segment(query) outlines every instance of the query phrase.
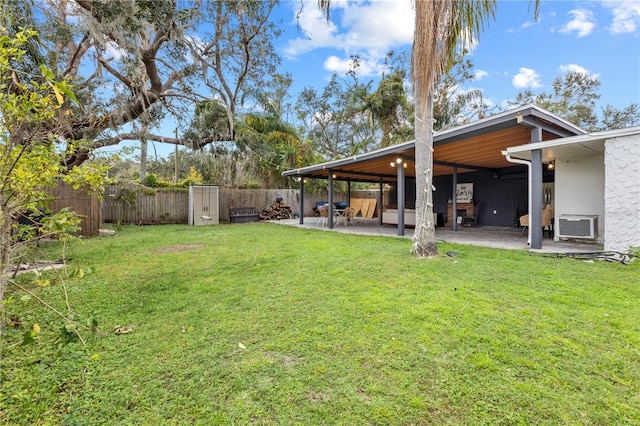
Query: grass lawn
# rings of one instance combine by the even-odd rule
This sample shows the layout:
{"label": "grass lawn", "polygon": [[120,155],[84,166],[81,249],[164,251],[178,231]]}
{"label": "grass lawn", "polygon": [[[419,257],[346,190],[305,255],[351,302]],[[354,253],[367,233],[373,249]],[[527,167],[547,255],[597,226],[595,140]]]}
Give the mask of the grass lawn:
{"label": "grass lawn", "polygon": [[[640,424],[640,261],[629,265],[552,258],[526,252],[441,244],[439,252],[458,251],[458,256],[419,261],[409,254],[411,240],[350,235],[267,224],[205,226],[124,227],[117,236],[90,239],[67,246],[72,268],[95,269],[94,273],[65,279],[69,299],[77,320],[98,319],[98,333],[83,332],[87,344],[55,342],[64,322],[21,293],[9,293],[4,317],[19,316],[21,327],[6,327],[0,339],[0,424],[298,424],[302,425],[547,424]],[[53,273],[47,275],[53,285],[37,287],[33,276],[21,278],[38,295],[65,312],[63,287]],[[20,347],[19,342],[34,322],[42,328],[34,344]],[[133,332],[119,335],[112,332],[115,326],[134,326]],[[59,253],[60,243],[53,243],[44,250]]]}

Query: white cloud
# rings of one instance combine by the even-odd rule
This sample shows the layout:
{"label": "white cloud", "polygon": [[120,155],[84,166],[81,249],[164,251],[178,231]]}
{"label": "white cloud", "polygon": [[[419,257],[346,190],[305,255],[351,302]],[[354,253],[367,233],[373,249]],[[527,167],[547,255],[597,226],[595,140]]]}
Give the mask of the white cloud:
{"label": "white cloud", "polygon": [[331,20],[329,24],[318,8],[316,0],[304,0],[304,6],[300,12],[299,2],[291,2],[294,15],[299,13],[298,22],[301,28],[307,33],[308,37],[299,37],[289,40],[284,50],[284,56],[290,59],[294,59],[305,53],[322,48],[333,48],[344,53],[344,58],[330,57],[325,62],[325,68],[332,71],[347,69],[351,55],[360,55],[362,62],[359,72],[362,76],[368,73],[378,73],[381,68],[380,64],[389,50],[409,47],[413,41],[414,13],[409,0],[360,2],[335,0],[331,2]]}
{"label": "white cloud", "polygon": [[[378,56],[373,57],[360,57],[359,66],[356,73],[360,76],[380,75],[384,69],[383,64]],[[347,72],[351,70],[352,62],[351,58],[340,58],[334,55],[330,55],[325,61],[323,65],[326,70],[342,75],[346,74]]]}
{"label": "white cloud", "polygon": [[121,60],[128,55],[126,50],[121,48],[114,42],[109,40],[106,44],[104,50],[107,54],[107,56],[113,58],[117,60]]}
{"label": "white cloud", "polygon": [[[196,35],[189,34],[185,34],[185,39],[187,40],[187,44],[191,46],[191,48],[196,49],[196,51],[201,53],[204,49],[206,45],[202,38]],[[197,61],[190,49],[185,52],[185,57],[188,63],[195,64]]]}
{"label": "white cloud", "polygon": [[599,74],[593,73],[581,66],[576,64],[568,64],[566,65],[560,65],[559,70],[560,72],[565,73],[574,72],[578,73],[583,74],[590,77],[591,78],[599,78]]}
{"label": "white cloud", "polygon": [[579,38],[590,34],[594,29],[596,25],[594,19],[593,12],[585,9],[577,9],[569,11],[569,14],[573,15],[573,19],[566,24],[559,32],[566,33],[577,32],[577,37]]}
{"label": "white cloud", "polygon": [[458,49],[461,50],[465,50],[469,53],[473,53],[480,43],[479,40],[472,40],[471,41],[469,37],[466,37],[459,41],[458,45]]}
{"label": "white cloud", "polygon": [[622,1],[618,0],[614,1],[608,0],[604,0],[602,5],[610,9],[613,15],[613,19],[609,29],[612,34],[631,33],[635,33],[640,25],[640,2],[637,0],[630,0]]}
{"label": "white cloud", "polygon": [[411,44],[413,40],[414,18],[414,12],[409,1],[376,1],[370,3],[358,2],[348,2],[345,7],[341,27],[347,30],[341,38],[353,48],[377,49],[385,51],[394,46],[407,44]]}
{"label": "white cloud", "polygon": [[543,16],[539,16],[538,20],[536,21],[532,20],[530,21],[526,21],[519,26],[521,27],[507,29],[506,32],[511,33],[516,33],[521,31],[519,30],[523,30],[534,26],[539,24],[543,20]]}
{"label": "white cloud", "polygon": [[328,57],[325,61],[323,65],[325,69],[336,73],[343,74],[350,70],[350,64],[348,60],[341,59],[333,55]]}
{"label": "white cloud", "polygon": [[513,77],[512,82],[515,87],[520,89],[525,88],[537,88],[542,87],[540,80],[540,75],[535,72],[535,70],[523,67],[521,67],[520,72]]}
{"label": "white cloud", "polygon": [[488,72],[487,72],[483,70],[477,70],[474,75],[473,80],[475,81],[479,81],[483,79],[484,78],[489,76]]}
{"label": "white cloud", "polygon": [[[285,57],[294,58],[305,53],[318,48],[330,47],[336,45],[335,35],[337,28],[332,22],[328,22],[316,4],[306,1],[304,7],[299,15],[297,24],[305,33],[307,37],[300,37],[289,40],[284,50]],[[294,15],[300,11],[294,10]],[[294,17],[294,25],[295,23],[295,15]]]}

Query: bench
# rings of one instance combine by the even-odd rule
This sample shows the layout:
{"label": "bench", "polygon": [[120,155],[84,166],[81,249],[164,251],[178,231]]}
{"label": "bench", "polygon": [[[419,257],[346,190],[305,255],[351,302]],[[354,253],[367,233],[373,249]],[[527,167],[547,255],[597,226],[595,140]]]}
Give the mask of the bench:
{"label": "bench", "polygon": [[237,208],[230,208],[230,219],[232,223],[239,223],[258,222],[260,219],[259,213],[252,207],[239,207]]}

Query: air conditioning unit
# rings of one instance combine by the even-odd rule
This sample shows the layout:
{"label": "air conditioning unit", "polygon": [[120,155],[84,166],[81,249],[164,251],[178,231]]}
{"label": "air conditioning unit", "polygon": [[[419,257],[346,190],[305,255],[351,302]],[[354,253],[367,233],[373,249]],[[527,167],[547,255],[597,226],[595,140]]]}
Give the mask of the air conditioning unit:
{"label": "air conditioning unit", "polygon": [[598,215],[563,215],[559,217],[557,231],[558,238],[577,238],[594,239],[597,237],[598,227]]}

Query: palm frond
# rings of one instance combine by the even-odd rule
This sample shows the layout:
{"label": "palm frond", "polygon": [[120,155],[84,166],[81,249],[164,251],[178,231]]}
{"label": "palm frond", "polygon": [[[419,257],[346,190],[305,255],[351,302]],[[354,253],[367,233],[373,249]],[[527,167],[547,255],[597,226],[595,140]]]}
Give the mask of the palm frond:
{"label": "palm frond", "polygon": [[[416,15],[412,67],[414,86],[421,93],[413,92],[424,99],[438,80],[452,64],[457,49],[476,42],[491,18],[495,18],[496,0],[423,1],[417,0],[415,4]],[[416,87],[415,82],[420,82]]]}

